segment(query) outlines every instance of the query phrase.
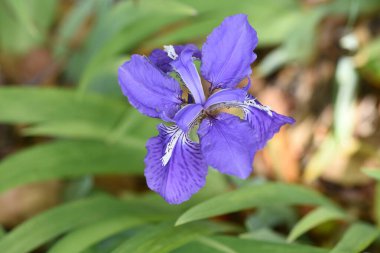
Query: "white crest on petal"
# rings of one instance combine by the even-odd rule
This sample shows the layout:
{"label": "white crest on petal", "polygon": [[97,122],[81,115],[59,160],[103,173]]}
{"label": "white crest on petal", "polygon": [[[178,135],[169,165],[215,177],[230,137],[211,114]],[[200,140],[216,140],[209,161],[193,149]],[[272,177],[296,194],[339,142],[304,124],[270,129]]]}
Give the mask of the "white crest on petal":
{"label": "white crest on petal", "polygon": [[164,46],[164,51],[167,53],[168,57],[169,57],[174,60],[178,58],[178,56],[176,52],[175,51],[175,47],[174,49],[173,45],[164,45],[163,48]]}
{"label": "white crest on petal", "polygon": [[244,101],[244,105],[249,106],[251,106],[261,110],[267,112],[268,115],[272,117],[273,115],[273,114],[270,107],[265,105],[261,105],[256,102],[256,99],[247,99]]}
{"label": "white crest on petal", "polygon": [[176,144],[183,133],[183,131],[176,126],[175,125],[167,128],[169,131],[168,133],[172,134],[172,135],[165,149],[165,153],[161,159],[162,163],[162,166],[166,166],[170,159],[174,150]]}

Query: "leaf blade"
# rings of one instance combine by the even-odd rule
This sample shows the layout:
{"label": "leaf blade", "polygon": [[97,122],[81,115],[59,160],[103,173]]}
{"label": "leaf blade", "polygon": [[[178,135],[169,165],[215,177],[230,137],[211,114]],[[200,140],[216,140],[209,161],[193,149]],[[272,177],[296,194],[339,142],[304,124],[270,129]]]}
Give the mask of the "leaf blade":
{"label": "leaf blade", "polygon": [[340,219],[346,219],[347,215],[342,211],[337,209],[333,209],[324,207],[319,207],[311,212],[300,220],[293,228],[290,233],[287,239],[288,242],[292,242],[304,233],[313,228],[323,223],[331,220]]}
{"label": "leaf blade", "polygon": [[262,185],[250,185],[222,195],[213,198],[207,201],[201,203],[193,207],[188,210],[178,218],[176,225],[180,225],[188,222],[223,214],[234,212],[239,210],[261,206],[270,205],[270,203],[274,203],[277,205],[290,205],[303,204],[314,205],[335,206],[332,202],[315,192],[306,188],[300,186],[277,183],[267,183]]}
{"label": "leaf blade", "polygon": [[135,143],[134,146],[127,146],[116,144],[109,144],[97,141],[73,141],[68,140],[53,142],[36,146],[17,153],[4,159],[0,164],[0,192],[4,191],[23,184],[59,178],[73,178],[90,174],[128,173],[131,174],[141,174],[143,170],[144,147],[142,143]]}
{"label": "leaf blade", "polygon": [[338,243],[329,253],[359,253],[371,244],[379,235],[379,230],[374,227],[367,224],[357,222],[351,225]]}

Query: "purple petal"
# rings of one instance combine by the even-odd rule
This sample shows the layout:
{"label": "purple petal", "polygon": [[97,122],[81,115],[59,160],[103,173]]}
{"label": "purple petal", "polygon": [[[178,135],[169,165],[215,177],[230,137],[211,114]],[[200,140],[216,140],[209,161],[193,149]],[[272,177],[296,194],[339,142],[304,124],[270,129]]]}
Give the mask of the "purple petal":
{"label": "purple petal", "polygon": [[[149,60],[160,69],[165,73],[171,72],[173,69],[171,65],[170,64],[173,60],[173,59],[169,57],[167,52],[165,50],[161,49],[154,49],[149,56]],[[201,53],[195,44],[187,44],[185,45],[177,45],[173,46],[176,54],[180,55],[184,48],[190,48],[194,50],[194,57],[200,59],[201,57]]]}
{"label": "purple petal", "polygon": [[192,195],[200,190],[204,186],[206,179],[208,167],[203,158],[199,144],[189,140],[184,132],[174,125],[169,127],[162,124],[158,126],[159,135],[150,139],[147,144],[147,148],[148,152],[145,161],[146,166],[145,175],[149,188],[158,193],[170,204],[179,204],[189,199]]}
{"label": "purple petal", "polygon": [[249,176],[252,170],[252,165],[254,154],[256,150],[255,146],[255,141],[253,135],[253,130],[250,126],[247,121],[243,121],[238,117],[225,113],[221,113],[215,118],[207,118],[203,120],[198,131],[200,137],[201,149],[207,163],[216,169],[223,173],[245,179]]}
{"label": "purple petal", "polygon": [[171,63],[172,68],[181,76],[181,78],[189,90],[191,94],[194,99],[195,103],[202,104],[205,102],[205,96],[202,85],[201,80],[195,65],[193,61],[193,56],[195,52],[194,49],[189,48],[185,48],[181,53],[178,58]]}
{"label": "purple petal", "polygon": [[236,89],[229,88],[218,91],[210,96],[207,100],[204,106],[206,109],[212,106],[219,105],[232,106],[234,105],[243,103],[246,97],[247,93],[247,91],[243,89]]}
{"label": "purple petal", "polygon": [[245,106],[243,108],[245,114],[245,118],[249,123],[253,130],[254,137],[257,143],[256,145],[258,149],[262,149],[266,144],[280,129],[283,125],[288,124],[292,124],[296,121],[292,118],[277,113],[273,111],[268,107],[263,105],[251,96],[249,96],[245,102]]}
{"label": "purple petal", "polygon": [[228,17],[223,21],[221,25],[214,29],[212,33],[208,37],[202,48],[202,59],[201,72],[204,78],[208,80],[211,84],[211,89],[220,88],[230,88],[234,87],[242,80],[251,74],[251,69],[250,65],[256,58],[256,54],[252,53],[258,42],[256,31],[252,28],[247,19],[247,15],[242,14],[232,16]]}
{"label": "purple petal", "polygon": [[187,132],[194,123],[196,120],[200,115],[203,109],[203,106],[199,104],[188,104],[180,110],[177,113],[174,118],[174,120],[179,127],[185,132]]}
{"label": "purple petal", "polygon": [[130,103],[142,113],[151,117],[172,118],[180,108],[181,100],[181,91],[179,83],[173,78],[164,74],[157,68],[149,62],[147,58],[139,55],[132,55],[131,60],[126,62],[121,66],[119,67],[118,74],[119,83],[123,93],[128,98]]}

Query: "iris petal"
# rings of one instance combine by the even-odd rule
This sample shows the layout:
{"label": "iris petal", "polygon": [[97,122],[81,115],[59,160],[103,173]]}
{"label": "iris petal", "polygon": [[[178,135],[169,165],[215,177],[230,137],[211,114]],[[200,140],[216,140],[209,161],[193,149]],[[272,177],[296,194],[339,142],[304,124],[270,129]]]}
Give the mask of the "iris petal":
{"label": "iris petal", "polygon": [[188,131],[191,127],[195,121],[200,115],[203,109],[203,106],[199,104],[188,104],[180,110],[177,113],[174,118],[174,120],[179,127],[185,132],[189,132]]}
{"label": "iris petal", "polygon": [[245,118],[249,123],[253,130],[254,137],[257,143],[256,145],[258,149],[262,149],[266,144],[280,129],[283,125],[288,124],[292,124],[296,121],[292,118],[277,113],[273,111],[268,107],[263,105],[251,96],[246,99],[243,109],[245,114]]}
{"label": "iris petal", "polygon": [[139,55],[133,55],[130,61],[125,62],[119,69],[118,74],[119,83],[123,93],[128,99],[131,104],[142,113],[151,117],[159,117],[163,119],[168,118],[172,118],[179,109],[182,102],[181,97],[182,92],[179,83],[173,78],[164,74],[157,68],[149,62],[147,58]]}
{"label": "iris petal", "polygon": [[251,74],[251,69],[250,65],[256,58],[256,54],[252,53],[258,42],[256,31],[250,26],[246,15],[242,14],[232,16],[228,17],[223,21],[221,25],[214,29],[212,33],[208,37],[202,48],[202,59],[201,72],[204,78],[208,80],[211,84],[211,89],[220,88],[230,88],[235,87],[238,83]]}
{"label": "iris petal", "polygon": [[[173,67],[169,64],[173,61],[173,59],[169,57],[167,52],[165,50],[161,49],[154,49],[149,56],[149,60],[160,69],[165,73],[167,73],[173,71]],[[201,53],[195,44],[187,44],[185,45],[174,45],[173,47],[177,55],[180,55],[182,51],[186,48],[189,48],[195,51],[193,56],[198,59],[201,59]]]}
{"label": "iris petal", "polygon": [[158,193],[170,204],[179,204],[189,199],[192,195],[200,190],[205,184],[208,168],[202,156],[199,144],[191,141],[181,129],[174,125],[169,127],[162,124],[158,126],[159,135],[150,139],[147,144],[147,148],[148,152],[145,161],[146,166],[145,175],[149,188]]}
{"label": "iris petal", "polygon": [[207,163],[219,171],[223,173],[245,179],[249,176],[252,170],[252,165],[254,154],[256,150],[253,130],[250,126],[247,121],[243,121],[238,117],[225,113],[221,113],[215,118],[207,118],[203,120],[198,131],[202,152]]}
{"label": "iris petal", "polygon": [[170,64],[176,72],[180,75],[186,86],[189,90],[194,99],[195,103],[202,104],[205,102],[205,96],[202,85],[201,80],[195,65],[193,61],[193,56],[195,52],[194,49],[189,48],[185,48],[181,53],[177,59]]}
{"label": "iris petal", "polygon": [[247,91],[243,89],[238,89],[226,88],[228,89],[223,89],[211,95],[207,100],[205,104],[205,108],[209,108],[209,107],[217,105],[234,106],[234,105],[243,103],[246,97],[247,93]]}

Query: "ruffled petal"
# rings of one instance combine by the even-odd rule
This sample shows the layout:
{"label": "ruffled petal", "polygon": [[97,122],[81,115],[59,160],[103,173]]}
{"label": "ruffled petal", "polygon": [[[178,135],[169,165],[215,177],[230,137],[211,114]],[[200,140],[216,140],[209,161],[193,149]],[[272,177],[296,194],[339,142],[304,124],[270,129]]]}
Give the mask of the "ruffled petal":
{"label": "ruffled petal", "polygon": [[193,56],[195,52],[194,49],[188,48],[184,48],[178,58],[170,63],[175,71],[179,74],[181,78],[190,92],[195,102],[195,103],[202,104],[206,101],[205,96],[203,88],[199,74],[195,65],[193,61]]}
{"label": "ruffled petal", "polygon": [[[155,65],[165,73],[167,73],[173,71],[173,67],[169,64],[174,60],[168,56],[168,52],[163,49],[156,49],[151,52],[151,53],[148,58]],[[173,47],[174,51],[177,56],[180,55],[184,48],[189,48],[195,51],[193,56],[198,59],[201,59],[201,53],[197,46],[193,44],[187,44],[185,45],[174,45]]]}
{"label": "ruffled petal", "polygon": [[238,117],[225,113],[221,113],[215,118],[207,118],[203,120],[198,131],[202,152],[207,163],[219,171],[223,173],[245,179],[249,176],[252,170],[253,157],[257,149],[255,146],[255,141],[253,137],[253,130],[250,126],[247,121],[243,121]]}
{"label": "ruffled petal", "polygon": [[211,89],[220,88],[230,88],[234,87],[242,80],[251,74],[251,69],[250,65],[256,58],[256,54],[252,53],[258,42],[256,31],[251,26],[248,21],[247,16],[243,14],[240,14],[228,17],[223,21],[221,25],[214,29],[212,33],[208,37],[202,48],[202,59],[201,72],[204,78],[212,84]]}
{"label": "ruffled petal", "polygon": [[207,100],[204,106],[207,109],[213,106],[231,106],[238,105],[244,102],[247,95],[247,91],[243,89],[227,88],[228,89],[223,89],[211,95]]}
{"label": "ruffled petal", "polygon": [[192,195],[200,190],[205,184],[208,168],[202,155],[199,144],[191,141],[181,129],[174,125],[169,127],[162,124],[158,126],[159,135],[150,139],[146,145],[148,152],[145,161],[146,166],[145,171],[145,175],[147,182],[149,188],[158,193],[170,204],[179,204],[189,199]]}
{"label": "ruffled petal", "polygon": [[179,83],[173,78],[164,74],[157,68],[149,62],[147,58],[139,55],[132,55],[131,60],[126,62],[121,66],[119,67],[118,74],[119,83],[123,93],[128,99],[131,104],[142,113],[151,117],[159,117],[163,119],[168,118],[172,118],[179,109],[182,102],[181,97],[182,92]]}
{"label": "ruffled petal", "polygon": [[253,134],[255,139],[257,143],[256,145],[258,149],[262,149],[266,144],[280,129],[283,125],[288,124],[292,124],[296,121],[292,118],[277,113],[273,111],[267,106],[263,105],[254,98],[252,96],[248,96],[243,106],[242,107],[244,111],[245,118],[249,123],[253,130]]}
{"label": "ruffled petal", "polygon": [[185,132],[189,132],[188,131],[195,122],[199,116],[200,116],[203,109],[203,106],[199,104],[188,104],[180,110],[177,113],[174,118],[174,120],[179,127]]}

